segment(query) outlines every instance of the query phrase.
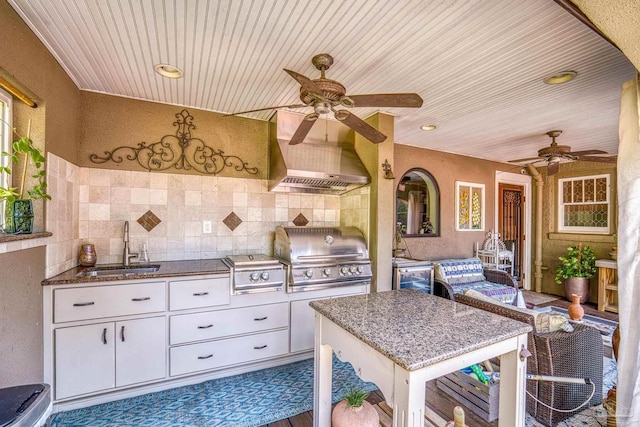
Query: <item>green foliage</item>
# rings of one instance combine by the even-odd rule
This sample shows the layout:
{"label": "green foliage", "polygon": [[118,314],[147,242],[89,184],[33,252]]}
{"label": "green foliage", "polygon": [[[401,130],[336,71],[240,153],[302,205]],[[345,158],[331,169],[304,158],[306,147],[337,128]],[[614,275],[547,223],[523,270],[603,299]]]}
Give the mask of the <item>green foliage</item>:
{"label": "green foliage", "polygon": [[344,399],[347,403],[347,406],[352,407],[359,407],[363,405],[364,400],[368,397],[369,393],[362,390],[362,389],[356,387],[350,389],[345,396]]}
{"label": "green foliage", "polygon": [[[27,166],[30,161],[35,167],[37,171],[32,176],[37,182],[27,193],[31,199],[42,199],[51,200],[51,196],[46,193],[47,186],[46,179],[46,172],[44,169],[45,158],[41,151],[33,145],[33,141],[27,137],[21,137],[13,143],[12,148],[13,153],[2,152],[1,155],[9,157],[12,164],[18,164],[22,156]],[[13,202],[17,199],[25,197],[24,192],[24,175],[20,189],[13,187],[0,187],[0,199],[5,199],[9,202]],[[2,166],[1,170],[11,175],[11,169],[7,166]]]}
{"label": "green foliage", "polygon": [[595,255],[592,249],[588,246],[582,246],[581,244],[577,246],[572,246],[567,248],[567,256],[559,257],[560,263],[556,270],[556,278],[555,280],[557,284],[562,284],[565,279],[574,277],[578,277],[590,279],[595,276],[596,272],[595,261]]}

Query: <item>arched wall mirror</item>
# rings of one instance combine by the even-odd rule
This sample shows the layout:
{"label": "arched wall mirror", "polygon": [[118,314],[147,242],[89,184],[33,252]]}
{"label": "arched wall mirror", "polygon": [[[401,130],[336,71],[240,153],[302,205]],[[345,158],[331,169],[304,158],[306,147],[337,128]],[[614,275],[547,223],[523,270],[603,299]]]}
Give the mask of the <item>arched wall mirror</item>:
{"label": "arched wall mirror", "polygon": [[436,237],[440,235],[440,198],[439,189],[436,181],[430,173],[420,168],[414,168],[406,172],[400,180],[396,193],[396,223],[403,236],[424,237]]}

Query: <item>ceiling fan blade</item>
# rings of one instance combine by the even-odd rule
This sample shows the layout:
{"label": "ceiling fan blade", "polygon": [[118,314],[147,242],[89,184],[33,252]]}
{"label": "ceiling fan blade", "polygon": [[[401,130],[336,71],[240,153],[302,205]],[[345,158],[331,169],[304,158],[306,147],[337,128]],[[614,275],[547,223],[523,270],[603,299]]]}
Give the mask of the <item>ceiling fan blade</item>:
{"label": "ceiling fan blade", "polygon": [[312,113],[305,117],[290,140],[289,145],[296,145],[302,143],[309,132],[318,118],[318,114]]}
{"label": "ceiling fan blade", "polygon": [[559,162],[550,162],[547,167],[547,175],[550,176],[551,176],[557,173],[559,169]]}
{"label": "ceiling fan blade", "polygon": [[600,156],[575,156],[575,160],[586,161],[598,162],[609,163],[617,163],[617,156],[604,157]]}
{"label": "ceiling fan blade", "polygon": [[367,139],[374,143],[380,143],[386,140],[387,136],[365,122],[357,116],[346,110],[337,110],[335,113],[335,118],[343,123]]}
{"label": "ceiling fan blade", "polygon": [[575,157],[576,156],[588,155],[599,154],[609,154],[605,151],[599,150],[587,150],[583,151],[579,151],[567,153]]}
{"label": "ceiling fan blade", "polygon": [[[418,108],[422,106],[423,100],[417,93],[394,93],[392,94],[373,94],[351,95],[347,96],[353,103],[352,107],[395,107]],[[350,107],[352,105],[344,105]]]}
{"label": "ceiling fan blade", "polygon": [[535,160],[542,160],[545,158],[537,157],[532,157],[530,158],[526,158],[510,160],[507,162],[511,163],[515,163],[528,162]]}
{"label": "ceiling fan blade", "polygon": [[310,93],[322,96],[323,92],[312,80],[307,77],[292,70],[284,69],[285,71]]}
{"label": "ceiling fan blade", "polygon": [[289,108],[296,108],[307,107],[307,105],[305,104],[295,104],[291,105],[286,105],[267,107],[263,108],[244,111],[234,113],[224,114],[222,117],[236,116],[237,115],[254,112],[270,110],[270,109]]}

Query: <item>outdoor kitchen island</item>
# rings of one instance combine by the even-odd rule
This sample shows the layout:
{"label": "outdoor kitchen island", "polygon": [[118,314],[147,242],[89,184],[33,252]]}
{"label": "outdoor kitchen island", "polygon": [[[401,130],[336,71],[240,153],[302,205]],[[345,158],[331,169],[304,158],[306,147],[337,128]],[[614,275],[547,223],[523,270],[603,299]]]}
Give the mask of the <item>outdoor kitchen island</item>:
{"label": "outdoor kitchen island", "polygon": [[516,427],[524,425],[525,411],[525,386],[526,358],[520,358],[520,350],[526,347],[529,325],[441,298],[410,289],[391,291],[316,301],[309,303],[316,311],[314,391],[314,427],[329,427],[331,418],[332,349],[340,360],[350,362],[360,377],[377,385],[393,411],[393,426],[424,427],[426,382],[451,372],[501,355],[501,375],[499,409],[499,427]]}

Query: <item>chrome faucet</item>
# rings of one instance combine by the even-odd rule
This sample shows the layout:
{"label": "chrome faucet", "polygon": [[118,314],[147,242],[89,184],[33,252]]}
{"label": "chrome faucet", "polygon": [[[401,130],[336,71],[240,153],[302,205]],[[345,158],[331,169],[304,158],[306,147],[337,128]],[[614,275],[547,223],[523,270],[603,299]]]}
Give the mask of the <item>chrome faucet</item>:
{"label": "chrome faucet", "polygon": [[131,259],[138,257],[138,253],[131,253],[129,247],[129,222],[125,220],[124,226],[123,243],[124,241],[123,260],[123,266],[130,266]]}

